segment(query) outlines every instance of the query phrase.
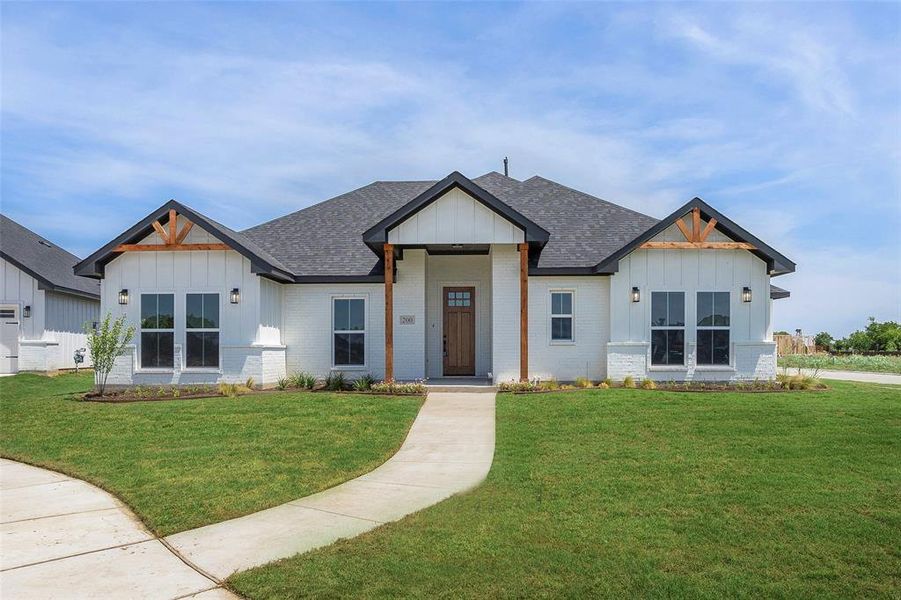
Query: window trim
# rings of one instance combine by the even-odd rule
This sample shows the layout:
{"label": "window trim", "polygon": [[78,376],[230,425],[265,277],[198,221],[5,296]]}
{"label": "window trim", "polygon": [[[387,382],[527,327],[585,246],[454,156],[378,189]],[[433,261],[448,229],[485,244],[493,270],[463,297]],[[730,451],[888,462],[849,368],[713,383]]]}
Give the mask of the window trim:
{"label": "window trim", "polygon": [[[224,312],[223,298],[224,294],[220,290],[207,291],[185,290],[183,295],[184,297],[184,312],[182,356],[182,371],[197,372],[221,372],[222,368],[222,323]],[[187,297],[189,294],[194,295],[201,295],[216,294],[219,313],[219,328],[189,328],[187,324]],[[188,359],[187,354],[188,350],[187,339],[188,332],[193,333],[205,333],[203,332],[217,333],[219,337],[218,352],[218,358],[216,366],[202,366],[200,367],[187,365]]]}
{"label": "window trim", "polygon": [[[687,336],[689,326],[689,322],[687,316],[689,312],[688,301],[689,293],[684,289],[651,289],[649,295],[649,300],[647,304],[646,318],[649,325],[648,348],[647,364],[649,370],[673,371],[686,369],[688,365],[689,343]],[[657,364],[653,363],[653,332],[656,330],[679,330],[683,331],[683,358],[682,363],[677,363]],[[653,309],[653,297],[654,293],[683,293],[683,326],[655,326],[652,321]]]}
{"label": "window trim", "polygon": [[[369,299],[368,295],[362,294],[334,294],[330,296],[330,325],[329,329],[330,343],[330,360],[331,370],[340,371],[369,370],[369,346],[368,342],[369,324]],[[335,359],[335,335],[341,333],[346,333],[363,334],[364,338],[364,347],[363,364],[357,365],[346,365],[336,364]],[[363,330],[335,330],[335,300],[362,300],[364,304],[363,317]]]}
{"label": "window trim", "polygon": [[[178,313],[177,299],[178,295],[175,291],[163,290],[154,290],[150,291],[138,290],[137,313],[137,342],[136,346],[137,352],[137,362],[138,366],[136,371],[140,372],[157,373],[170,373],[176,371],[176,347],[178,343],[177,335]],[[169,295],[173,296],[173,324],[172,328],[164,329],[145,329],[142,325],[142,304],[144,295]],[[143,342],[142,335],[145,331],[149,333],[158,333],[171,332],[173,337],[172,347],[173,359],[171,366],[163,367],[144,366],[142,358]]]}
{"label": "window trim", "polygon": [[[733,362],[734,354],[732,350],[733,340],[732,330],[733,318],[732,295],[731,290],[721,290],[698,289],[695,291],[694,346],[694,353],[693,360],[695,368],[702,370],[734,370]],[[704,326],[698,325],[698,294],[702,293],[726,293],[729,298],[729,326]],[[698,333],[701,331],[715,331],[717,330],[724,330],[728,332],[729,336],[729,342],[727,347],[728,355],[728,359],[727,363],[718,364],[716,363],[701,363],[698,361],[699,353],[699,346]]]}
{"label": "window trim", "polygon": [[[550,288],[548,291],[548,339],[549,345],[574,345],[576,342],[575,329],[576,298],[576,293],[575,289],[569,288]],[[571,337],[568,339],[561,339],[555,340],[553,337],[553,318],[569,318],[571,322]],[[553,312],[553,294],[558,294],[563,293],[570,294],[571,298],[571,310],[569,314],[563,314],[555,315]]]}

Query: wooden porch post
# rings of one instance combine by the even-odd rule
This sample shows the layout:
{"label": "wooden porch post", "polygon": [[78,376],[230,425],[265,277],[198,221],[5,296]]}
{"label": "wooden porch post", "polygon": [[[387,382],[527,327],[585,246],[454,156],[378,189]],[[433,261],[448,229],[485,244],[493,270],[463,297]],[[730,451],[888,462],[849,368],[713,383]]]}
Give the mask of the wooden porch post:
{"label": "wooden porch post", "polygon": [[385,381],[393,381],[393,287],[394,267],[393,244],[389,243],[384,243],[385,308]]}
{"label": "wooden porch post", "polygon": [[528,381],[528,273],[528,243],[523,243],[518,246],[520,257],[520,381]]}

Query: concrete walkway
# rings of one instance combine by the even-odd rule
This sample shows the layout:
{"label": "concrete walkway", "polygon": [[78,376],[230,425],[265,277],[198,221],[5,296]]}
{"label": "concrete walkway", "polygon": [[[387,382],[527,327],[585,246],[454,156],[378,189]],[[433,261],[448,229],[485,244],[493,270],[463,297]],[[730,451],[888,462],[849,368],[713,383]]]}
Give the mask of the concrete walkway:
{"label": "concrete walkway", "polygon": [[786,368],[787,372],[792,375],[802,373],[805,375],[816,376],[822,379],[841,380],[845,381],[886,384],[901,385],[901,375],[885,373],[878,373],[832,370],[821,370],[817,371],[810,369]]}
{"label": "concrete walkway", "polygon": [[234,573],[330,544],[342,538],[349,538],[434,504],[454,494],[474,488],[486,477],[493,459],[495,436],[495,394],[491,391],[482,393],[442,393],[430,392],[401,449],[388,461],[369,473],[323,492],[250,515],[170,536],[165,541],[191,564],[219,581]]}
{"label": "concrete walkway", "polygon": [[5,600],[59,598],[151,598],[170,599],[192,597],[204,600],[224,600],[236,596],[218,587],[216,582],[187,565],[151,534],[123,504],[109,494],[84,482],[53,472],[0,458],[0,595]]}

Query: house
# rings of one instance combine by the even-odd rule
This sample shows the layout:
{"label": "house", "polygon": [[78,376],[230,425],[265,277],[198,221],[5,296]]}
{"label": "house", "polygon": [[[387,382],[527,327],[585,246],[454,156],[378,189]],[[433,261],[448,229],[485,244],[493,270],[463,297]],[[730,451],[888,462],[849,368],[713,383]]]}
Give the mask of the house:
{"label": "house", "polygon": [[75,266],[76,274],[101,280],[102,311],[125,315],[139,327],[134,346],[117,363],[109,383],[154,385],[210,383],[248,379],[268,387],[289,372],[307,371],[321,377],[338,370],[351,379],[367,372],[377,378],[405,380],[459,376],[487,377],[496,382],[532,378],[651,378],[663,380],[737,380],[774,378],[777,362],[771,329],[772,299],[788,295],[769,283],[772,277],[795,271],[793,262],[696,197],[661,221],[537,176],[521,181],[493,172],[471,180],[456,171],[439,181],[380,181],[244,231],[233,231],[173,199]]}
{"label": "house", "polygon": [[[77,257],[5,216],[0,214],[0,274],[3,286],[0,292],[0,373],[7,374],[22,371],[51,372],[75,367],[74,350],[86,347],[85,323],[93,323],[99,319],[101,286],[95,281],[75,276],[73,266],[79,261]],[[90,364],[90,355],[86,353],[84,366]]]}

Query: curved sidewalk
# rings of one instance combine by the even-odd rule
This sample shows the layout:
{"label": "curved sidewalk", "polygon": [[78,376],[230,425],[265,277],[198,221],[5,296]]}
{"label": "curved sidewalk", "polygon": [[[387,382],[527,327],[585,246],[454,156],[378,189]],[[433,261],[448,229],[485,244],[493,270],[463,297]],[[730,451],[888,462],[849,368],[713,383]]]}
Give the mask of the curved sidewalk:
{"label": "curved sidewalk", "polygon": [[123,504],[105,491],[62,474],[0,458],[0,595],[5,600],[61,598],[178,598],[193,597],[202,600],[224,600],[236,597],[209,578],[192,569],[155,538]]}
{"label": "curved sidewalk", "polygon": [[250,515],[169,536],[165,541],[196,568],[221,581],[233,573],[330,544],[342,538],[349,538],[434,504],[454,494],[468,490],[479,484],[488,474],[493,459],[495,436],[495,393],[444,393],[430,392],[399,451],[385,463],[369,473],[325,491]]}

